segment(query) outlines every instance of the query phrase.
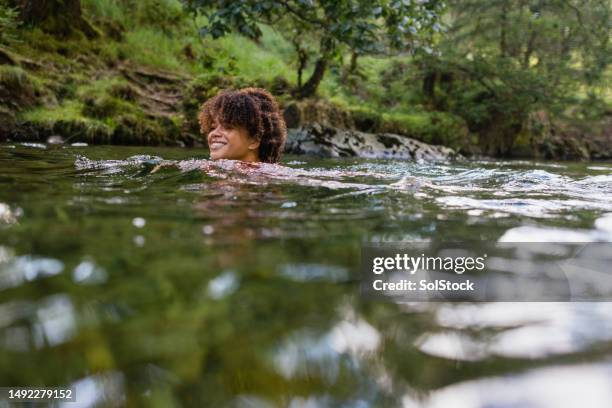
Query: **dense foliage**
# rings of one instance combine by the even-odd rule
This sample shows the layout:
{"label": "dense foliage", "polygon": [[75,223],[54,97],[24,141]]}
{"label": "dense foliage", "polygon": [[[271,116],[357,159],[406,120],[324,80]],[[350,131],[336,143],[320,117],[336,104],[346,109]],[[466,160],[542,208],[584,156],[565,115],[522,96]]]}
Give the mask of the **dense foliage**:
{"label": "dense foliage", "polygon": [[9,44],[17,39],[17,30],[19,23],[18,15],[18,11],[14,8],[10,6],[6,0],[0,0],[0,45],[5,45]]}
{"label": "dense foliage", "polygon": [[[356,55],[385,54],[427,47],[433,34],[441,29],[438,20],[443,2],[433,0],[415,2],[394,0],[390,1],[384,0],[337,1],[333,0],[315,1],[296,0],[292,1],[233,1],[187,0],[186,4],[191,11],[204,13],[208,20],[201,30],[202,34],[218,38],[235,31],[254,39],[261,36],[260,24],[273,25],[294,46],[298,69],[298,97],[312,96],[320,83],[331,59],[340,55],[346,48]],[[302,72],[310,59],[316,59],[314,71],[308,81],[302,84]]]}
{"label": "dense foliage", "polygon": [[473,130],[478,132],[485,152],[492,154],[505,154],[511,149],[516,138],[527,122],[528,115],[535,110],[544,110],[550,114],[561,116],[568,114],[568,107],[587,104],[590,110],[594,102],[602,99],[598,89],[606,86],[605,74],[610,62],[610,4],[606,1],[579,2],[559,0],[545,1],[470,0],[450,2],[450,30],[440,43],[441,56],[421,59],[423,74],[423,97],[436,109],[448,110],[465,118]]}
{"label": "dense foliage", "polygon": [[354,127],[362,131],[401,133],[427,142],[455,147],[468,154],[519,155],[565,158],[612,157],[612,136],[610,48],[610,3],[604,0],[430,0],[320,1],[298,0],[275,1],[169,0],[0,0],[0,61],[5,65],[0,71],[0,112],[5,116],[4,129],[13,129],[15,121],[45,123],[51,135],[75,128],[96,136],[102,128],[104,136],[93,139],[138,143],[180,139],[180,143],[193,144],[199,140],[195,113],[204,100],[226,87],[259,86],[269,89],[302,123],[316,121],[339,127]]}

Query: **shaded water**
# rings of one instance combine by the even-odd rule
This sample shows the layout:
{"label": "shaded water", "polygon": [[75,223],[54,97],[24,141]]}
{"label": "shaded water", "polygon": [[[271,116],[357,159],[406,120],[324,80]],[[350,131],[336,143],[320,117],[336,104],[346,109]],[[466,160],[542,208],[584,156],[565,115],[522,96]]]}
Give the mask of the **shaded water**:
{"label": "shaded water", "polygon": [[358,294],[360,246],[364,241],[467,240],[510,241],[612,241],[612,165],[603,163],[467,162],[433,164],[352,159],[285,158],[285,167],[269,166],[255,168],[230,162],[208,163],[206,151],[116,147],[85,147],[3,144],[0,153],[0,386],[75,385],[79,406],[136,404],[166,406],[342,406],[511,407],[612,406],[612,303],[580,303],[397,304],[364,301]]}

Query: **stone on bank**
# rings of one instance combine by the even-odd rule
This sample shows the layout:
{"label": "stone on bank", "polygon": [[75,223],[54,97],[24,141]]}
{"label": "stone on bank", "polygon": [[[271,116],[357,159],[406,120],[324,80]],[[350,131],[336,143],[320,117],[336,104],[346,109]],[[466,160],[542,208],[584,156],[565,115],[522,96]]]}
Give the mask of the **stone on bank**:
{"label": "stone on bank", "polygon": [[405,136],[388,133],[367,133],[354,130],[339,129],[316,123],[289,130],[285,149],[285,153],[312,155],[322,157],[354,157],[414,160],[419,161],[446,160],[461,157],[452,149],[447,147],[430,145]]}

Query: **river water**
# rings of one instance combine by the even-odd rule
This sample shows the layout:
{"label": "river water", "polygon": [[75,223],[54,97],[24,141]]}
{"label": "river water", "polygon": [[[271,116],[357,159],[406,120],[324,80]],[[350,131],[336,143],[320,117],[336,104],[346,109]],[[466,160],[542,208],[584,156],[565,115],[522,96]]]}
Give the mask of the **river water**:
{"label": "river water", "polygon": [[360,249],[363,242],[460,241],[467,240],[527,242],[612,241],[612,163],[575,163],[518,161],[431,163],[353,159],[284,158],[283,166],[247,166],[228,161],[208,162],[206,151],[165,148],[64,146],[8,143],[0,148],[0,386],[52,385],[76,387],[77,402],[65,406],[163,406],[316,407],[320,406],[527,407],[612,407],[612,303],[402,303],[369,301],[359,296]]}

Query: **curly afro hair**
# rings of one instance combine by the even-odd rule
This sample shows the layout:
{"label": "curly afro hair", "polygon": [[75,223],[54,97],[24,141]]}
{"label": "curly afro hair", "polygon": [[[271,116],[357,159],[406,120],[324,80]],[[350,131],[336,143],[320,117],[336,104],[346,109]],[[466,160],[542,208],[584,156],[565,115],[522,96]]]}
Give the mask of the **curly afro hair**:
{"label": "curly afro hair", "polygon": [[260,142],[258,153],[261,162],[275,163],[279,160],[286,140],[286,125],[275,98],[265,89],[249,87],[238,90],[225,90],[208,100],[202,105],[199,115],[200,129],[203,135],[208,135],[216,118],[224,126],[240,126],[246,128],[250,136]]}

